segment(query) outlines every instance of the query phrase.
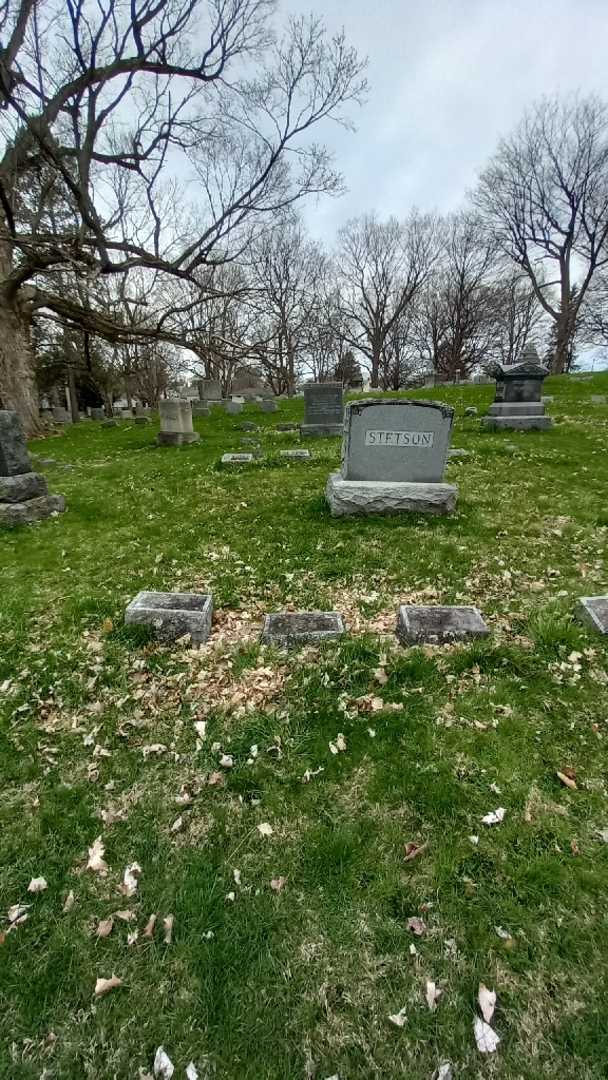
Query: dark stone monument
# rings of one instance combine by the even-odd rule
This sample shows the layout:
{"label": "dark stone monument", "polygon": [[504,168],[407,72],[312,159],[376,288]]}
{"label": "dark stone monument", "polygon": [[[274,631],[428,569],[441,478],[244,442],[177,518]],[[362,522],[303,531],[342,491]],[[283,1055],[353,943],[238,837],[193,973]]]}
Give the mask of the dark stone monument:
{"label": "dark stone monument", "polygon": [[174,641],[186,635],[190,636],[191,643],[195,645],[203,643],[208,639],[211,629],[213,605],[211,594],[181,593],[169,593],[149,591],[143,591],[138,594],[128,606],[125,613],[125,625],[143,625],[154,632],[161,640]]}
{"label": "dark stone monument", "polygon": [[287,647],[319,642],[339,637],[346,632],[342,616],[335,612],[314,612],[296,612],[274,613],[265,616],[261,639],[262,643]]}
{"label": "dark stone monument", "polygon": [[218,402],[222,400],[222,391],[220,382],[218,380],[204,379],[198,381],[198,392],[200,401],[209,401]]}
{"label": "dark stone monument", "polygon": [[308,437],[338,436],[342,434],[344,413],[343,396],[343,384],[337,382],[327,383],[310,383],[304,386],[304,405],[305,411],[304,422],[301,426],[301,436]]}
{"label": "dark stone monument", "polygon": [[30,524],[65,510],[65,498],[59,495],[49,495],[45,477],[40,474],[33,472],[26,445],[25,437],[17,413],[3,409],[0,413],[0,525],[11,527],[22,524]]}
{"label": "dark stone monument", "polygon": [[95,421],[100,421],[104,420],[105,416],[103,407],[91,407],[90,414],[91,412],[91,419]]}
{"label": "dark stone monument", "polygon": [[485,427],[491,430],[509,429],[526,430],[545,430],[552,427],[552,419],[545,415],[545,406],[541,400],[543,382],[549,370],[542,366],[536,349],[532,344],[524,348],[520,360],[513,365],[493,365],[492,372],[496,380],[495,400],[483,422]]}

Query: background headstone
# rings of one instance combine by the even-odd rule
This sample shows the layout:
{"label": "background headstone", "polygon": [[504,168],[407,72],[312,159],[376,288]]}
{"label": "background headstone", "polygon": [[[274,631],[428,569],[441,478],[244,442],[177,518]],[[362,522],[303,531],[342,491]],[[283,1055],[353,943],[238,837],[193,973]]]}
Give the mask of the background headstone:
{"label": "background headstone", "polygon": [[0,410],[0,476],[9,476],[31,472],[31,464],[27,450],[25,436],[19,418],[15,412],[6,410]]}
{"label": "background headstone", "polygon": [[158,445],[181,445],[198,441],[200,437],[198,433],[194,432],[192,422],[192,409],[189,401],[185,399],[166,399],[159,402],[160,423],[161,428],[157,438]]}
{"label": "background headstone", "polygon": [[9,527],[33,523],[65,510],[65,500],[63,496],[49,495],[46,480],[42,475],[33,472],[27,449],[25,437],[19,418],[15,412],[7,410],[0,410],[0,525]]}
{"label": "background headstone", "polygon": [[199,398],[204,401],[220,401],[222,398],[222,393],[221,384],[218,380],[204,379],[198,382],[198,388]]}
{"label": "background headstone", "polygon": [[305,437],[316,437],[341,435],[344,415],[343,394],[343,383],[333,382],[331,383],[310,383],[304,386],[304,421],[301,427],[301,434]]}

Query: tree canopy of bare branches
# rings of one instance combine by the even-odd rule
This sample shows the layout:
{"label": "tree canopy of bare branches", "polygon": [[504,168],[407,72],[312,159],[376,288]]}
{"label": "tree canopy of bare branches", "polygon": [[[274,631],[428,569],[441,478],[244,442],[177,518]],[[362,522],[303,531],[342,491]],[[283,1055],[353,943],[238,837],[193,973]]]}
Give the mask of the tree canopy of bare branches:
{"label": "tree canopy of bare branches", "polygon": [[496,153],[482,174],[473,199],[496,246],[514,261],[527,274],[539,302],[555,326],[554,372],[566,371],[576,326],[594,276],[608,261],[608,107],[596,97],[568,100],[544,99],[533,107],[512,135],[501,141]]}
{"label": "tree canopy of bare branches", "polygon": [[[17,408],[29,429],[37,427],[30,334],[32,314],[49,311],[74,324],[118,340],[126,334],[94,300],[91,287],[98,278],[145,268],[191,281],[202,268],[229,261],[245,249],[260,222],[309,193],[339,192],[341,181],[325,148],[309,136],[310,128],[329,118],[345,123],[345,110],[363,94],[362,64],[341,35],[328,39],[320,22],[314,18],[291,19],[283,36],[272,34],[273,0],[49,0],[44,6],[32,0],[8,0],[0,16],[0,89],[2,149],[0,159],[0,307],[5,331],[0,347],[0,396],[4,405]],[[55,274],[59,268],[86,282],[84,304],[75,290],[57,290]],[[153,318],[139,332],[155,333]]]}

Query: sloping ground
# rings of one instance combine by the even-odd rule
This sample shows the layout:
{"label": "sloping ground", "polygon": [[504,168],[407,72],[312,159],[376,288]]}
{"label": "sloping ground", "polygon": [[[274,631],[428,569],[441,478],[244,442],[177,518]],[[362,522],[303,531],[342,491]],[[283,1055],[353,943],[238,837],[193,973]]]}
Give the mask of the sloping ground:
{"label": "sloping ground", "polygon": [[[547,379],[556,426],[550,433],[483,433],[463,407],[491,403],[492,387],[448,388],[440,394],[458,407],[453,443],[472,453],[449,464],[448,477],[461,485],[458,513],[449,519],[405,518],[331,521],[322,498],[325,478],[339,459],[339,440],[307,442],[315,461],[285,464],[276,451],[299,443],[296,435],[275,435],[274,423],[299,418],[301,403],[285,403],[278,414],[218,415],[196,422],[202,443],[180,450],[152,448],[154,429],[83,425],[32,445],[54,491],[66,493],[69,510],[63,517],[0,537],[0,712],[2,945],[0,1077],[127,1078],[150,1075],[161,1044],[181,1078],[192,1061],[200,1078],[429,1078],[443,1062],[452,1061],[455,1077],[596,1079],[604,1074],[608,1048],[605,989],[608,960],[607,644],[570,620],[577,596],[606,593],[608,406],[589,404],[590,394],[608,394],[608,374],[590,379]],[[202,650],[166,649],[121,626],[124,606],[141,588],[213,590],[217,611],[213,636]],[[477,604],[493,628],[490,640],[465,648],[402,650],[393,637],[397,604],[406,601]],[[337,645],[288,655],[259,648],[262,613],[289,607],[336,609],[344,614],[352,634]],[[261,424],[266,460],[236,473],[216,469],[222,452],[238,449],[242,419]],[[479,982],[498,993],[492,1027],[501,1040],[495,1055],[479,1054],[473,1028]],[[9,931],[8,908],[28,903],[27,919]],[[115,974],[122,984],[95,998],[95,980]],[[429,980],[443,991],[431,1011],[426,999]],[[27,894],[30,879],[45,878],[46,891]],[[503,822],[486,826],[483,817],[503,807]]]}

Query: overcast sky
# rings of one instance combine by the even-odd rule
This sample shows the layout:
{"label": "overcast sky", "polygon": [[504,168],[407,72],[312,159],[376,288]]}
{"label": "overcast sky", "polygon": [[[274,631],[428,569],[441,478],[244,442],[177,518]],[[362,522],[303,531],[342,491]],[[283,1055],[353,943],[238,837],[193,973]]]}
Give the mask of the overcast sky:
{"label": "overcast sky", "polygon": [[331,244],[338,226],[350,217],[375,208],[379,215],[402,214],[412,205],[429,210],[449,211],[457,208],[501,136],[515,126],[527,104],[546,93],[592,90],[608,97],[606,54],[608,39],[608,0],[301,0],[280,0],[280,12],[320,14],[331,32],[344,28],[349,42],[368,58],[370,91],[367,104],[352,111],[358,129],[353,135],[331,125],[324,129],[324,141],[333,148],[349,191],[343,198],[308,202],[302,211],[312,233]]}

